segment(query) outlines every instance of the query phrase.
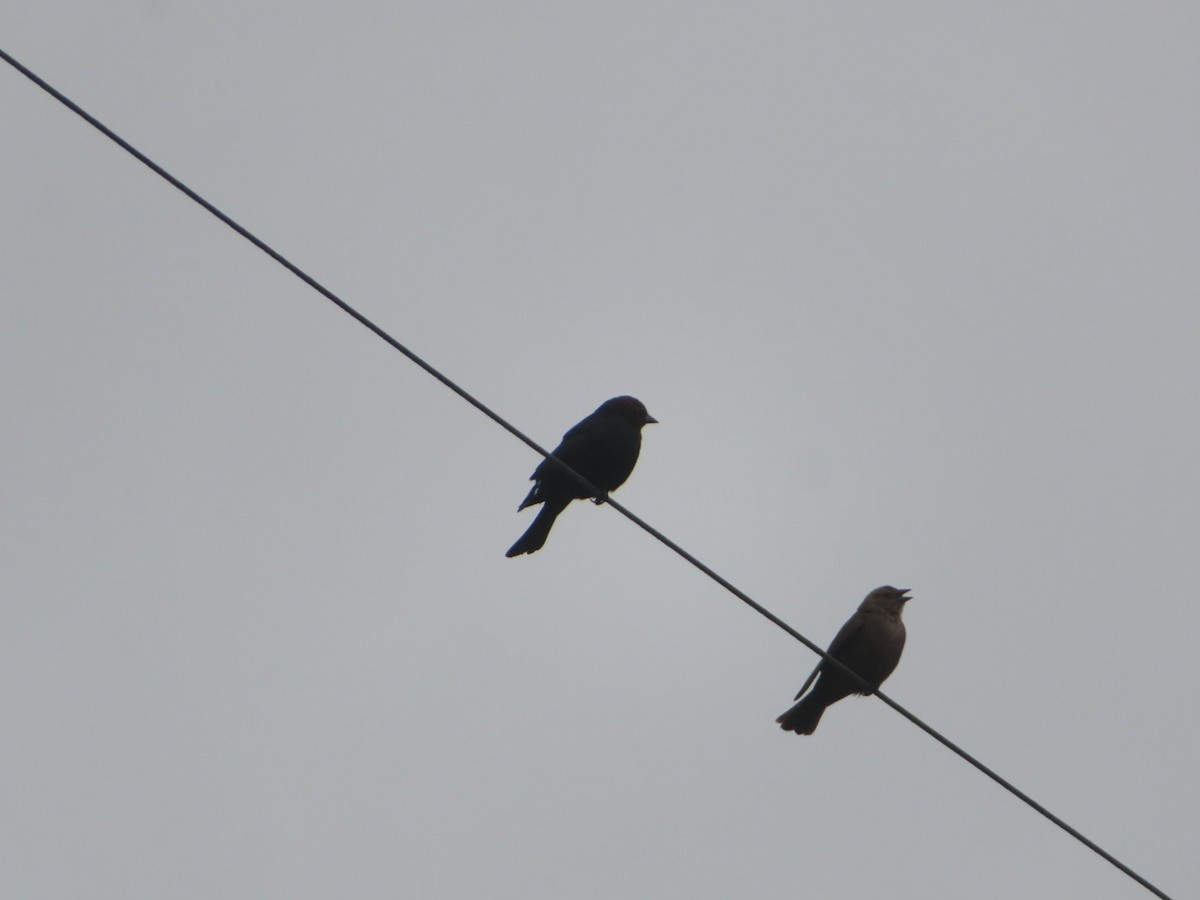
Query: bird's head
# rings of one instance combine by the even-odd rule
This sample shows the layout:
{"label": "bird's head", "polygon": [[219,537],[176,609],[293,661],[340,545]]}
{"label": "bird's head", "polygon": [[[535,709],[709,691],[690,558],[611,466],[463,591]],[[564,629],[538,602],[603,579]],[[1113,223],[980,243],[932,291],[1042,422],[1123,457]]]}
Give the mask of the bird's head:
{"label": "bird's head", "polygon": [[620,396],[608,400],[599,407],[596,413],[620,417],[635,424],[639,427],[649,424],[657,424],[658,420],[651,416],[642,402],[631,396]]}
{"label": "bird's head", "polygon": [[861,605],[859,609],[885,612],[893,615],[900,616],[905,603],[912,598],[908,597],[909,589],[900,589],[887,584],[870,592]]}

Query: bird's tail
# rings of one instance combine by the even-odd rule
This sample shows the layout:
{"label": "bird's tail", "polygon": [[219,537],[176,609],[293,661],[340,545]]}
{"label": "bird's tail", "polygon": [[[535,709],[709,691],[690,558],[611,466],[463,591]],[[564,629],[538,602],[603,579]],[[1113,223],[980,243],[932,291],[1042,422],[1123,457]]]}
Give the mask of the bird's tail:
{"label": "bird's tail", "polygon": [[537,551],[545,544],[549,533],[558,515],[565,509],[566,503],[546,501],[529,527],[513,546],[506,553],[506,557],[513,557],[523,554],[530,554]]}
{"label": "bird's tail", "polygon": [[809,694],[775,720],[786,731],[792,731],[798,734],[810,735],[814,733],[827,705]]}

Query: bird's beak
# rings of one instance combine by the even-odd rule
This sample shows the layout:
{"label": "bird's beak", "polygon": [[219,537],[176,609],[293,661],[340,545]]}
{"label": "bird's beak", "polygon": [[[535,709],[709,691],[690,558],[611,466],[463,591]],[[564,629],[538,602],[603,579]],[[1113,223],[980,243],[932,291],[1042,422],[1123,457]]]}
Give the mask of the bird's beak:
{"label": "bird's beak", "polygon": [[907,596],[902,596],[909,593],[911,589],[900,589],[901,600],[906,602],[912,599],[911,597]]}
{"label": "bird's beak", "polygon": [[658,420],[651,416],[647,413],[645,417],[644,424],[658,424],[659,422]]}

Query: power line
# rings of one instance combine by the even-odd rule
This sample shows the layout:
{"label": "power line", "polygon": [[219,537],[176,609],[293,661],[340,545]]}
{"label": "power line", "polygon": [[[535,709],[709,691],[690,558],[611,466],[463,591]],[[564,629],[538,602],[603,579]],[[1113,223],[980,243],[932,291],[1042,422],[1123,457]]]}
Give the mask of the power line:
{"label": "power line", "polygon": [[160,166],[6,52],[0,48],[0,58],[191,199],[287,269],[339,308],[362,324],[430,375],[539,454],[555,462],[605,502],[670,549],[751,608],[848,675],[894,710],[1142,886],[1163,900],[1172,900],[1168,895],[988,767],[879,690],[873,689],[858,675],[661,532],[593,486],[584,478],[446,376],[406,347],[311,276]]}

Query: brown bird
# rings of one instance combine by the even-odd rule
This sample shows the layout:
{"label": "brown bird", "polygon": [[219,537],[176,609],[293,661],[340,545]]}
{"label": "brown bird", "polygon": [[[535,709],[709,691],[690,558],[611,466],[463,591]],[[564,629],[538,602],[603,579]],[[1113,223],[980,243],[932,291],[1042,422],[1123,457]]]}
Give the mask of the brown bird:
{"label": "brown bird", "polygon": [[[641,431],[644,425],[657,423],[640,401],[630,396],[620,396],[609,400],[567,432],[552,454],[606,495],[625,482],[631,473],[640,453]],[[594,497],[576,478],[549,459],[544,459],[531,476],[535,484],[518,509],[541,503],[542,508],[529,528],[507,552],[507,558],[534,552],[543,546],[557,517],[572,500]]]}
{"label": "brown bird", "polygon": [[[776,720],[783,730],[803,734],[813,734],[827,707],[851,694],[866,694],[879,687],[897,666],[905,643],[906,631],[901,617],[908,591],[885,585],[869,593],[852,617],[841,628],[829,646],[828,654],[851,669],[870,685],[870,690],[823,657],[795,697],[798,702]],[[816,679],[812,691],[804,695]]]}

